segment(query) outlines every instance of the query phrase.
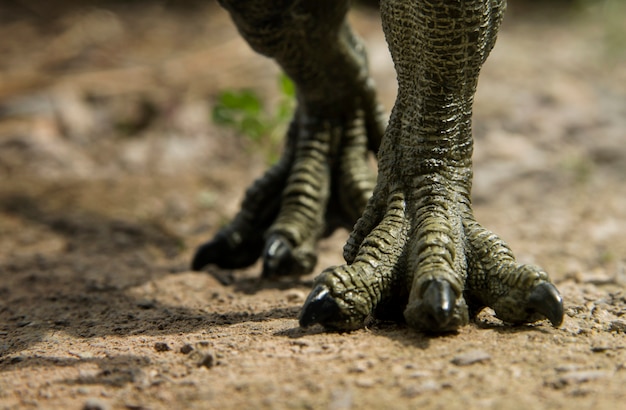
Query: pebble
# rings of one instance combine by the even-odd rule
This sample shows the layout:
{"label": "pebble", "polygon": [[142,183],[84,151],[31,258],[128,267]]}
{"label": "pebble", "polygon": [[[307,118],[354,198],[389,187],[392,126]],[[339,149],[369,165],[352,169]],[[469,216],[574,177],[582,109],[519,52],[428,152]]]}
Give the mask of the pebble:
{"label": "pebble", "polygon": [[482,350],[472,350],[458,355],[451,360],[452,363],[458,366],[465,366],[487,361],[491,359],[490,354]]}
{"label": "pebble", "polygon": [[212,353],[207,353],[202,356],[202,357],[198,364],[199,367],[205,367],[209,369],[213,367],[214,366],[216,362],[215,357]]}
{"label": "pebble", "polygon": [[364,388],[368,388],[372,387],[376,384],[376,380],[373,379],[368,377],[362,377],[355,380],[355,382],[356,386]]}
{"label": "pebble", "polygon": [[85,402],[83,406],[83,410],[109,410],[111,407],[106,403],[102,401],[95,398],[90,398]]}
{"label": "pebble", "polygon": [[297,302],[299,303],[304,301],[306,297],[305,293],[300,290],[294,289],[290,290],[286,293],[286,300],[289,302],[293,302],[293,303]]}
{"label": "pebble", "polygon": [[626,320],[621,319],[617,319],[610,322],[610,328],[609,326],[610,331],[621,332],[626,333]]}
{"label": "pebble", "polygon": [[137,302],[137,306],[140,308],[145,309],[151,309],[155,308],[156,304],[156,300],[146,299],[145,300],[141,300]]}
{"label": "pebble", "polygon": [[351,373],[363,373],[365,372],[371,367],[369,363],[361,361],[362,362],[357,362],[353,364],[354,365],[350,367],[348,371]]}
{"label": "pebble", "polygon": [[311,341],[304,339],[295,339],[291,341],[291,344],[296,346],[303,347],[309,347],[312,345]]}
{"label": "pebble", "polygon": [[422,394],[427,392],[436,391],[442,387],[434,380],[428,379],[418,385],[413,385],[406,387],[403,391],[403,395],[407,397],[414,397]]}
{"label": "pebble", "polygon": [[171,349],[167,343],[161,342],[156,342],[154,346],[154,347],[157,352],[161,352],[170,351]]}
{"label": "pebble", "polygon": [[429,377],[433,374],[431,372],[427,371],[418,370],[410,373],[409,373],[408,377],[411,378],[424,378]]}
{"label": "pebble", "polygon": [[554,384],[554,386],[558,388],[563,387],[567,385],[571,385],[578,384],[594,380],[602,379],[611,377],[609,371],[597,370],[584,370],[582,371],[574,371],[566,372],[560,376]]}
{"label": "pebble", "polygon": [[180,352],[184,354],[188,354],[195,349],[193,347],[191,344],[185,344],[180,348]]}

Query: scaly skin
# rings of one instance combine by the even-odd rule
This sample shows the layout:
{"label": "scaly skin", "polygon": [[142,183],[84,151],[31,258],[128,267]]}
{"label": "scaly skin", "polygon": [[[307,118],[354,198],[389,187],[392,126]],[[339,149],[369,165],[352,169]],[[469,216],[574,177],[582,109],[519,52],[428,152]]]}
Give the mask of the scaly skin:
{"label": "scaly skin", "polygon": [[192,263],[193,269],[201,269],[209,263],[225,268],[238,268],[250,265],[260,257],[264,259],[263,276],[268,277],[290,274],[310,273],[316,264],[315,246],[319,238],[342,226],[350,229],[362,213],[375,185],[375,175],[367,165],[369,152],[377,152],[384,129],[384,122],[368,72],[364,48],[344,19],[349,5],[344,1],[284,1],[258,0],[238,1],[224,0],[220,3],[229,11],[241,34],[255,50],[276,60],[296,85],[298,106],[288,133],[286,150],[280,161],[249,188],[239,213],[231,224],[220,231],[215,238],[199,248]]}
{"label": "scaly skin", "polygon": [[[381,5],[383,27],[396,68],[400,90],[380,148],[378,179],[373,193],[343,250],[347,265],[327,269],[319,277],[301,312],[300,323],[303,327],[317,322],[330,329],[354,329],[362,326],[368,315],[387,316],[402,313],[408,324],[416,329],[437,332],[453,331],[486,306],[492,307],[504,322],[525,323],[547,318],[557,327],[563,319],[562,299],[546,273],[537,267],[517,264],[507,244],[476,222],[471,209],[472,103],[481,67],[494,44],[504,8],[504,0],[382,0]],[[298,85],[300,110],[290,133],[288,149],[276,177],[264,177],[255,190],[285,186],[281,202],[272,208],[277,216],[268,230],[264,271],[283,271],[270,267],[283,264],[293,271],[292,256],[303,250],[309,260],[315,241],[321,234],[318,223],[334,213],[327,198],[338,180],[356,181],[355,174],[365,175],[365,133],[371,142],[376,132],[345,132],[345,121],[336,122],[338,108],[349,107],[348,113],[365,112],[365,118],[379,118],[374,103],[362,104],[370,94],[363,58],[344,50],[358,50],[344,21],[346,2],[291,1],[277,6],[263,8],[260,1],[239,3],[237,15],[229,8],[241,32],[256,49],[274,57]],[[279,30],[266,38],[257,34],[270,32],[288,19],[297,17],[299,30]],[[225,232],[244,218],[258,222],[245,203],[242,212]],[[356,149],[357,166],[334,163]],[[340,132],[322,132],[330,123],[340,125]],[[268,20],[267,16],[281,7],[281,19]],[[324,57],[345,65],[332,65],[316,51],[322,48]],[[313,132],[302,132],[303,124],[313,128]],[[358,191],[362,200],[369,188]],[[252,9],[249,3],[254,3],[261,8]],[[343,135],[336,140],[328,135]]]}

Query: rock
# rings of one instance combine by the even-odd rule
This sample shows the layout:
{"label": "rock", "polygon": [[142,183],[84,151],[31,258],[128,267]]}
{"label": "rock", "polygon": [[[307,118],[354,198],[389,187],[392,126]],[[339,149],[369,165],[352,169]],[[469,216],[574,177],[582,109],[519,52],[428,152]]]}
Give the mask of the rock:
{"label": "rock", "polygon": [[626,333],[626,320],[621,319],[617,319],[610,322],[609,330],[612,331]]}
{"label": "rock", "polygon": [[157,352],[161,352],[170,351],[171,349],[167,343],[161,342],[156,342],[154,346],[154,347]]}
{"label": "rock", "polygon": [[189,344],[185,344],[180,348],[180,352],[184,354],[188,354],[194,350],[193,346]]}
{"label": "rock", "polygon": [[436,391],[440,389],[441,387],[436,381],[431,379],[428,379],[417,385],[413,385],[406,387],[403,391],[403,395],[407,397],[414,397],[422,394],[427,392]]}
{"label": "rock", "polygon": [[487,361],[491,359],[490,354],[482,350],[472,350],[458,355],[452,359],[452,363],[458,366],[465,366]]}
{"label": "rock", "polygon": [[155,301],[151,299],[145,299],[137,302],[137,306],[142,309],[153,309],[156,305],[156,301]]}
{"label": "rock", "polygon": [[213,367],[216,363],[215,356],[211,353],[209,352],[204,354],[198,364],[199,367],[205,367],[209,369]]}
{"label": "rock", "polygon": [[289,302],[296,303],[304,302],[306,297],[305,293],[300,290],[294,289],[292,289],[287,292],[286,293],[286,300]]}
{"label": "rock", "polygon": [[94,398],[91,398],[87,400],[83,406],[83,410],[109,410],[111,407],[106,403],[98,399]]}
{"label": "rock", "polygon": [[558,389],[565,387],[565,386],[578,384],[594,380],[609,378],[611,376],[610,372],[602,370],[584,370],[580,371],[574,371],[566,372],[559,376],[553,384],[552,382],[552,386]]}
{"label": "rock", "polygon": [[366,377],[360,377],[355,380],[355,382],[356,386],[364,388],[370,388],[376,385],[376,380],[372,378]]}

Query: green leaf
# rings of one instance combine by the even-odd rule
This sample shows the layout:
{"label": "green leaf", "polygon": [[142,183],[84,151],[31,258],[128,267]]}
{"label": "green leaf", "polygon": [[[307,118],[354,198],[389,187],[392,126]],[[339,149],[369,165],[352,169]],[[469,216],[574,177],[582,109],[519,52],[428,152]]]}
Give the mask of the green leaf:
{"label": "green leaf", "polygon": [[276,123],[278,124],[288,122],[291,118],[293,114],[293,104],[291,100],[284,100],[279,103],[277,108],[276,117]]}
{"label": "green leaf", "polygon": [[238,92],[232,91],[226,91],[220,94],[218,101],[218,105],[236,111],[245,112],[249,114],[257,114],[261,112],[262,104],[258,96],[252,90],[242,90]]}
{"label": "green leaf", "polygon": [[240,126],[242,133],[248,136],[255,141],[260,141],[268,132],[268,128],[258,117],[246,116],[241,120]]}
{"label": "green leaf", "polygon": [[212,118],[215,123],[221,125],[232,125],[236,124],[235,115],[232,109],[227,108],[221,105],[216,105],[213,109],[212,114]]}
{"label": "green leaf", "polygon": [[295,86],[293,82],[291,80],[286,74],[282,73],[279,78],[279,83],[280,89],[283,95],[292,98],[296,97],[295,96]]}

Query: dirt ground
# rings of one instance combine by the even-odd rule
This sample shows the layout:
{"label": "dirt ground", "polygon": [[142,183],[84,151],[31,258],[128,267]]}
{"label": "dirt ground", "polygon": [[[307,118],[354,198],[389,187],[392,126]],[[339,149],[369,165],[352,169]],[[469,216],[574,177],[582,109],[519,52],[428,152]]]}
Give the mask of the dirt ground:
{"label": "dirt ground", "polygon": [[[213,3],[183,8],[156,3],[122,2],[48,11],[27,1],[4,2],[0,14],[0,370],[0,408],[5,409],[236,409],[260,408],[347,409],[368,408],[525,409],[615,409],[626,400],[626,58],[622,15],[626,11],[619,0],[597,1],[593,7],[538,9],[527,2],[511,0],[499,41],[482,74],[475,106],[475,178],[473,199],[478,220],[507,240],[522,261],[542,265],[551,275],[565,298],[565,323],[556,330],[546,322],[516,328],[500,323],[489,310],[456,334],[436,338],[418,333],[401,324],[374,322],[362,330],[340,334],[298,327],[296,317],[315,275],[279,281],[259,280],[259,265],[243,271],[190,272],[188,266],[193,250],[235,214],[244,189],[267,165],[268,154],[251,139],[212,123],[210,112],[220,91],[253,88],[271,110],[279,98],[276,66],[248,49],[223,11]],[[350,17],[366,42],[382,101],[389,110],[395,95],[394,74],[376,11],[358,7]],[[320,268],[341,262],[341,248],[348,233],[339,231],[320,245]]]}

